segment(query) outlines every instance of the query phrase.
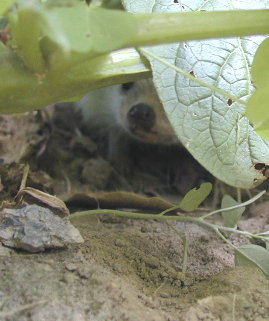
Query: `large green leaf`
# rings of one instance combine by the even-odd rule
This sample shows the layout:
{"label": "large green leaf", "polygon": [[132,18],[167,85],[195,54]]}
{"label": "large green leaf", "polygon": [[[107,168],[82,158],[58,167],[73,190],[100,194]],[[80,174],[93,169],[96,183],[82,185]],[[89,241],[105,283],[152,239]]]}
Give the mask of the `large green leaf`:
{"label": "large green leaf", "polygon": [[36,3],[26,3],[18,12],[14,11],[14,13],[10,15],[10,21],[12,29],[12,35],[17,47],[18,53],[19,51],[26,65],[31,69],[37,72],[45,71],[46,66],[44,58],[39,45],[39,40],[43,35],[43,21],[45,20],[46,16],[45,12],[41,10],[40,6]]}
{"label": "large green leaf", "polygon": [[60,72],[48,72],[45,79],[39,81],[36,75],[25,68],[25,66],[18,60],[16,55],[11,55],[6,47],[0,43],[0,71],[1,79],[6,79],[1,83],[0,90],[0,112],[4,113],[33,111],[55,102],[77,100],[93,89],[106,86],[108,84],[114,84],[122,82],[128,82],[150,76],[150,71],[147,67],[141,60],[139,54],[133,49],[127,49],[113,52],[109,55],[102,55],[73,67],[67,76],[64,71]]}
{"label": "large green leaf", "polygon": [[[269,33],[268,14],[267,10],[247,10],[242,14],[239,10],[217,12],[187,12],[183,15],[179,13],[133,15],[122,11],[108,10],[92,7],[88,8],[83,0],[18,0],[12,10],[7,10],[5,17],[0,19],[0,23],[3,29],[7,20],[10,22],[12,39],[7,44],[6,48],[0,45],[0,78],[5,80],[0,83],[0,112],[23,112],[37,109],[57,101],[66,101],[84,94],[88,91],[103,86],[122,82],[135,80],[149,74],[149,68],[133,49],[131,55],[127,58],[127,51],[122,48],[144,45],[211,37],[243,35],[262,33]],[[122,49],[122,55],[118,52],[114,55],[116,49]]]}
{"label": "large green leaf", "polygon": [[42,6],[38,0],[20,1],[16,8],[9,12],[7,16],[12,30],[12,48],[4,46],[0,41],[0,78],[6,80],[1,82],[0,89],[0,112],[8,113],[15,112],[24,112],[38,109],[54,102],[74,100],[80,98],[90,90],[110,84],[129,81],[143,78],[149,74],[149,68],[144,64],[136,50],[126,49],[119,52],[114,49],[127,46],[136,26],[132,15],[124,12],[97,8],[89,8],[83,2],[68,6],[50,7]]}
{"label": "large green leaf", "polygon": [[[269,162],[269,143],[261,138],[250,125],[248,120],[245,116],[245,106],[209,89],[198,84],[153,58],[148,57],[152,65],[154,81],[169,118],[180,140],[196,159],[215,176],[228,184],[243,188],[251,188],[262,182],[266,177],[264,169]],[[254,91],[251,81],[250,68],[255,52],[265,36],[248,37],[182,42],[169,45],[160,45],[147,49],[152,53],[190,73],[208,83],[224,90],[241,99],[246,100]],[[207,11],[241,9],[260,9],[269,7],[269,2],[264,0],[250,1],[233,0],[228,2],[215,0],[207,1],[200,0],[171,2],[166,0],[137,1],[123,0],[128,11],[135,13],[166,12]]]}
{"label": "large green leaf", "polygon": [[84,3],[78,3],[69,6],[49,7],[42,6],[36,1],[31,2],[23,2],[19,5],[17,10],[12,11],[8,16],[11,24],[13,37],[18,51],[21,55],[26,65],[31,69],[38,72],[55,68],[60,69],[66,69],[67,65],[72,65],[76,61],[81,62],[92,57],[110,52],[118,48],[126,46],[129,42],[130,37],[136,32],[136,19],[130,14],[121,11],[111,10],[106,10],[101,8],[89,7]]}

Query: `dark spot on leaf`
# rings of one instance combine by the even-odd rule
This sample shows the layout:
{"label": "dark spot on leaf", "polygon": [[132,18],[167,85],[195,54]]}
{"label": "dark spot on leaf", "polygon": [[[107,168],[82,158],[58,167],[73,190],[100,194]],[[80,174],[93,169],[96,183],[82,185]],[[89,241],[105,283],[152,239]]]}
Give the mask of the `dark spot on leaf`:
{"label": "dark spot on leaf", "polygon": [[174,3],[179,3],[179,0],[174,0]]}
{"label": "dark spot on leaf", "polygon": [[254,167],[255,169],[260,171],[261,170],[265,167],[265,163],[258,163],[254,165]]}
{"label": "dark spot on leaf", "polygon": [[86,38],[90,38],[91,36],[91,34],[86,34]]}
{"label": "dark spot on leaf", "polygon": [[233,104],[233,100],[229,98],[227,102],[228,106],[231,106]]}
{"label": "dark spot on leaf", "polygon": [[262,173],[263,176],[268,177],[269,177],[269,165],[267,165],[264,163],[256,163],[254,166],[255,170],[256,170]]}
{"label": "dark spot on leaf", "polygon": [[191,76],[196,77],[193,71],[188,72],[191,74],[189,75],[193,75]]}
{"label": "dark spot on leaf", "polygon": [[266,248],[266,244],[264,240],[258,240],[260,239],[256,240],[253,240],[252,243],[262,247]]}
{"label": "dark spot on leaf", "polygon": [[182,5],[181,7],[183,8],[181,9],[185,9],[185,6]]}

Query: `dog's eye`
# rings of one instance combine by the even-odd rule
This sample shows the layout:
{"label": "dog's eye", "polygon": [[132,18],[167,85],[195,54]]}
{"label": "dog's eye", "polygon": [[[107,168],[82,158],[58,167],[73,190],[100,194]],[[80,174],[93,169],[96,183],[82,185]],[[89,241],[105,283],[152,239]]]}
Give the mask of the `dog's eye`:
{"label": "dog's eye", "polygon": [[130,89],[134,87],[134,82],[128,82],[121,85],[121,87],[122,91],[125,92],[129,91]]}

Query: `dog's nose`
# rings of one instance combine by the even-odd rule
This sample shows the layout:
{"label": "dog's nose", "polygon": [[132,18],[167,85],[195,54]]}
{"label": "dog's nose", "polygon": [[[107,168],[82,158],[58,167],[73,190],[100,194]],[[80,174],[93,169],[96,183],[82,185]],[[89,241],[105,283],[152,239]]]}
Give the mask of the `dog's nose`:
{"label": "dog's nose", "polygon": [[140,103],[130,107],[132,108],[128,111],[127,116],[130,126],[130,128],[136,129],[137,127],[141,128],[146,131],[148,131],[153,127],[155,120],[156,115],[152,107],[151,106],[144,103]]}

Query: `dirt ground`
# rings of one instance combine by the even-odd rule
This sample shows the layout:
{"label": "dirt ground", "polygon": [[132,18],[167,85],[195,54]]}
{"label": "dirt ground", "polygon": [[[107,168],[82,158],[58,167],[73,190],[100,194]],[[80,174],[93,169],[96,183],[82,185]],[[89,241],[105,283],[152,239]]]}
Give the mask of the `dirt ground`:
{"label": "dirt ground", "polygon": [[[189,243],[187,273],[182,273],[183,246],[178,234],[165,223],[154,220],[133,220],[106,214],[98,216],[75,218],[71,221],[84,238],[84,243],[35,254],[0,246],[0,320],[11,321],[35,321],[48,320],[81,321],[262,321],[269,320],[269,282],[258,269],[235,267],[233,251],[212,232],[192,223],[169,222],[178,230],[185,233]],[[94,192],[122,190],[149,196],[159,196],[168,202],[176,202],[186,191],[202,182],[214,179],[194,162],[186,152],[174,147],[163,150],[158,147],[147,147],[134,143],[132,173],[119,174],[104,155],[107,145],[106,137],[99,134],[85,139],[83,128],[79,127],[71,110],[66,109],[64,118],[61,110],[54,115],[49,109],[45,115],[39,113],[21,116],[0,116],[0,157],[2,161],[0,168],[0,195],[3,208],[12,200],[19,188],[23,171],[22,163],[31,164],[27,185],[56,195],[65,200],[77,193],[84,196]],[[250,207],[239,226],[252,232],[269,230],[269,210],[268,201],[264,200]],[[78,199],[69,206],[72,211],[96,206],[97,200],[94,205],[83,203]],[[205,206],[217,206],[223,188],[217,190]],[[249,242],[244,237],[233,235],[231,241],[237,245]],[[72,124],[64,122],[62,118],[72,120]],[[216,220],[221,222],[217,215]]]}

